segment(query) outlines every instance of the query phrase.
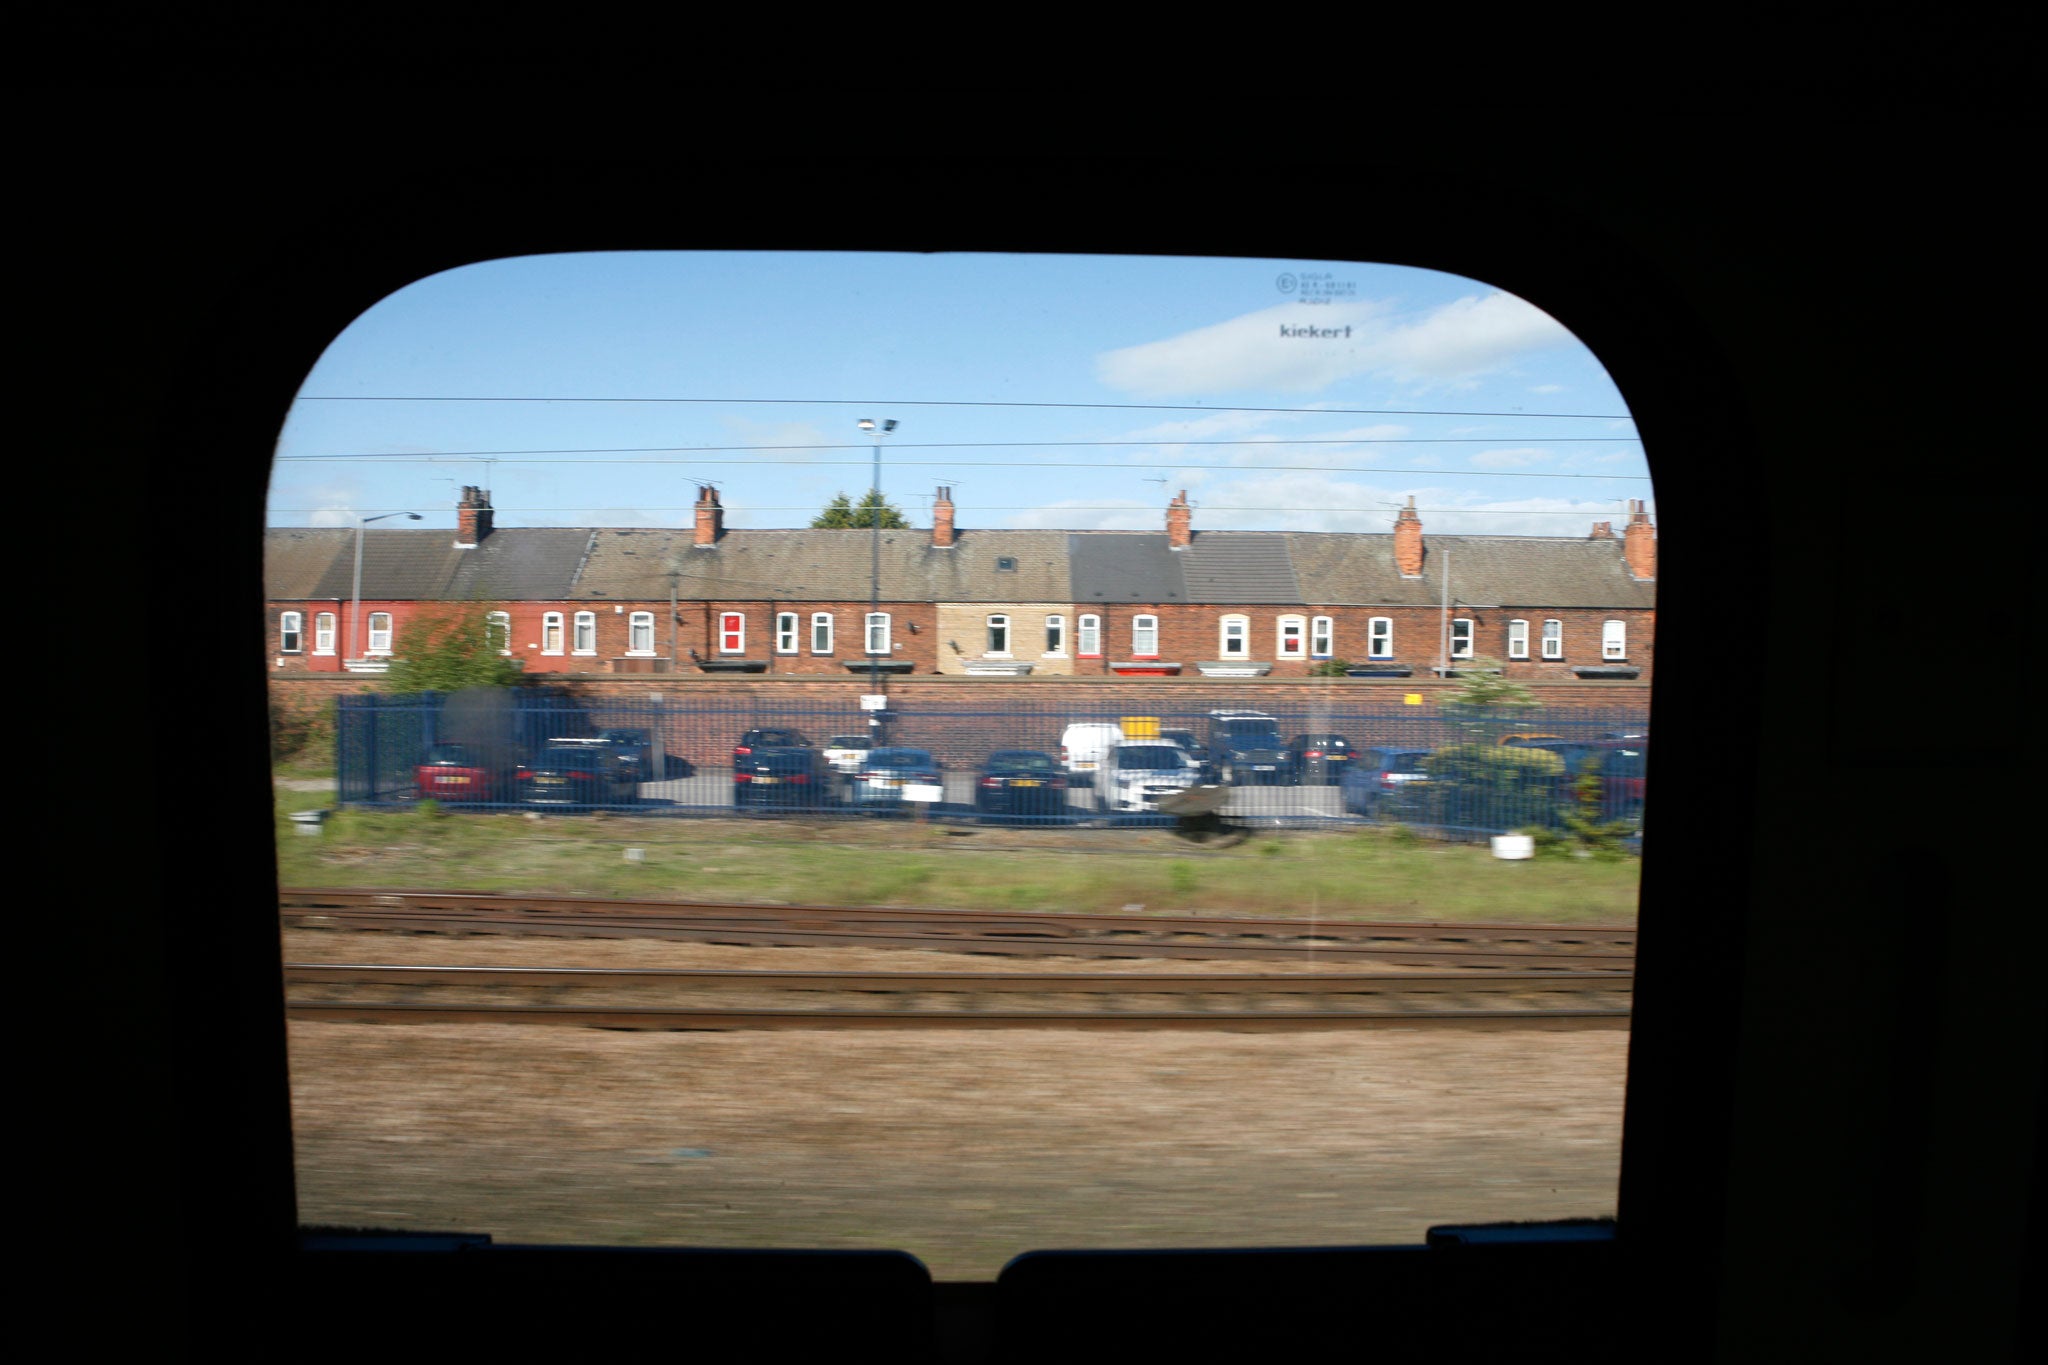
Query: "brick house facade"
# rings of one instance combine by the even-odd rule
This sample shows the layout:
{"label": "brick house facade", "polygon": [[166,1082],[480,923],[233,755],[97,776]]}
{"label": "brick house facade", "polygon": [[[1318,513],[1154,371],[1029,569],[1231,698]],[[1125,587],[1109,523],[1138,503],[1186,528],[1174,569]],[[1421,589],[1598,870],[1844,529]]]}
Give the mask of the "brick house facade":
{"label": "brick house facade", "polygon": [[[1508,677],[1562,681],[1648,681],[1655,649],[1655,535],[1644,504],[1633,502],[1622,536],[1603,521],[1586,538],[1427,536],[1411,499],[1389,533],[1199,532],[1184,491],[1168,505],[1164,533],[961,530],[944,488],[930,530],[726,530],[716,489],[703,487],[691,529],[494,528],[487,491],[464,488],[455,531],[342,528],[275,529],[266,534],[267,622],[273,673],[374,671],[447,611],[485,612],[505,651],[531,673],[678,673],[1026,677],[1307,677],[1320,666],[1346,664],[1353,675],[1431,677],[1472,657],[1499,660]],[[359,608],[353,567],[360,539],[362,560]]]}

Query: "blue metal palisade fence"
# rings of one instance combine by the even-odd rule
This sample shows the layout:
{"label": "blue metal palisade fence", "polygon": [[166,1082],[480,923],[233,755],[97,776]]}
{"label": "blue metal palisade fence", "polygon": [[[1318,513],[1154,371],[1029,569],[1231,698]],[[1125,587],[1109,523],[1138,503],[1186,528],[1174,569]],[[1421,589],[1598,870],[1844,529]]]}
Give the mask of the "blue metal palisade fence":
{"label": "blue metal palisade fence", "polygon": [[[1570,814],[1640,830],[1647,743],[1646,717],[1640,710],[1578,708],[1475,718],[1448,714],[1435,707],[1320,694],[1297,706],[1252,705],[1176,710],[1136,693],[1121,707],[1027,698],[996,709],[935,700],[876,714],[849,703],[755,699],[578,700],[548,689],[517,689],[490,697],[362,694],[336,699],[338,801],[364,807],[409,805],[427,794],[449,800],[422,765],[437,757],[471,775],[455,804],[481,810],[531,809],[541,804],[655,816],[734,815],[734,748],[750,729],[792,729],[813,749],[842,736],[870,736],[875,744],[923,749],[939,764],[945,797],[925,811],[931,819],[975,818],[977,783],[991,752],[1030,749],[1060,760],[1067,726],[1106,722],[1144,736],[1182,731],[1204,750],[1218,741],[1217,711],[1271,718],[1282,746],[1298,736],[1341,735],[1347,759],[1301,761],[1286,753],[1271,773],[1238,771],[1223,816],[1261,826],[1319,826],[1394,821],[1442,838],[1472,838],[1534,828],[1563,829]],[[630,763],[632,780],[577,791],[577,800],[547,802],[533,788],[533,770],[549,755],[578,750]],[[1058,813],[1014,817],[1028,823],[1164,823],[1157,813],[1118,811],[1091,774],[1073,774]],[[796,809],[819,816],[856,815],[841,773]],[[1377,776],[1381,755],[1419,753],[1421,775]],[[1224,776],[1221,745],[1206,755],[1199,779],[1213,783]],[[1572,779],[1589,764],[1601,778],[1584,791]]]}

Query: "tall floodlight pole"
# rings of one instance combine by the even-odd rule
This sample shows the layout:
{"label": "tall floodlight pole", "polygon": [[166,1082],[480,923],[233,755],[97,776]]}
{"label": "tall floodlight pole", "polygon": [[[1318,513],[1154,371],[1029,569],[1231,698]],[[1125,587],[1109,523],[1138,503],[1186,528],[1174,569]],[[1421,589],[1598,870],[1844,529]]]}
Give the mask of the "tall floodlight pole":
{"label": "tall floodlight pole", "polygon": [[349,641],[350,659],[357,663],[362,661],[360,642],[360,606],[363,544],[363,531],[366,524],[402,515],[416,521],[422,519],[420,514],[409,512],[394,512],[367,518],[357,515],[356,520],[350,637]]}
{"label": "tall floodlight pole", "polygon": [[870,694],[879,694],[879,655],[875,648],[874,621],[879,614],[879,558],[882,500],[880,486],[882,437],[894,430],[897,425],[896,419],[885,419],[878,425],[872,418],[861,418],[856,425],[873,438],[873,469],[871,487],[871,606],[864,632],[864,643],[870,659]]}

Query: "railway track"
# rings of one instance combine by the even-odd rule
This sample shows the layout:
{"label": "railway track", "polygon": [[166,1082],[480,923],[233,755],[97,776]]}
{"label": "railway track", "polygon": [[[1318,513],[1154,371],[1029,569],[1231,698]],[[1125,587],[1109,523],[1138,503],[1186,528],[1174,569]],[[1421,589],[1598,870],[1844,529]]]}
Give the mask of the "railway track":
{"label": "railway track", "polygon": [[286,964],[288,1013],[293,1019],[393,1023],[508,1023],[646,1030],[805,1028],[1018,1028],[1296,1030],[1376,1026],[1626,1028],[1632,976],[1611,972],[1275,975],[1046,973],[917,973],[420,967],[367,964]]}
{"label": "railway track", "polygon": [[1111,915],[656,901],[401,890],[290,888],[280,892],[280,918],[285,926],[453,934],[510,934],[597,938],[651,938],[741,945],[892,948],[1002,955],[1257,961],[1315,959],[1469,971],[1631,972],[1636,931],[1618,927],[1322,920],[1173,915]]}

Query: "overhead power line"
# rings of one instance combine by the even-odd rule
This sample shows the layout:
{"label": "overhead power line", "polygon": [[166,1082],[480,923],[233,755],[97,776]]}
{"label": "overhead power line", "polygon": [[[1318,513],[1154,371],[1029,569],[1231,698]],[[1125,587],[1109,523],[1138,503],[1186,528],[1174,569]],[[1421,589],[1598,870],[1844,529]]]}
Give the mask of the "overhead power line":
{"label": "overhead power line", "polygon": [[1199,412],[1462,417],[1502,417],[1540,419],[1633,420],[1630,414],[1549,413],[1520,411],[1405,410],[1310,407],[1302,408],[1155,404],[1073,403],[983,400],[799,399],[608,396],[358,395],[301,395],[295,402],[367,402],[665,404],[881,407],[1017,408],[1026,409]]}
{"label": "overhead power line", "polygon": [[[1395,437],[1245,438],[1206,440],[941,442],[901,442],[891,449],[1109,448],[1202,447],[1238,447],[1332,445],[1494,444],[1641,443],[1638,436],[1611,434],[1599,436],[1498,436],[1443,438]],[[859,443],[824,443],[818,444],[627,447],[619,448],[534,448],[521,450],[345,452],[316,456],[278,456],[278,460],[363,460],[502,459],[515,456],[610,454],[705,453],[861,450]],[[622,463],[661,463],[657,461],[631,461]]]}
{"label": "overhead power line", "polygon": [[[1462,477],[1625,480],[1649,481],[1648,474],[1595,474],[1530,471],[1506,471],[1474,468],[1331,466],[1284,464],[1232,465],[1139,462],[1065,461],[945,461],[891,460],[890,467],[967,468],[1062,468],[1116,470],[1166,469],[1175,470],[1196,469],[1253,474],[1272,472],[1309,472],[1399,474],[1411,476],[1454,475]],[[504,459],[493,462],[511,465],[612,465],[646,467],[669,465],[693,467],[726,466],[797,466],[813,468],[868,468],[865,460],[540,460]],[[460,456],[412,456],[408,457],[375,457],[374,463],[444,463]],[[351,462],[368,457],[333,456],[279,456],[279,462]]]}

